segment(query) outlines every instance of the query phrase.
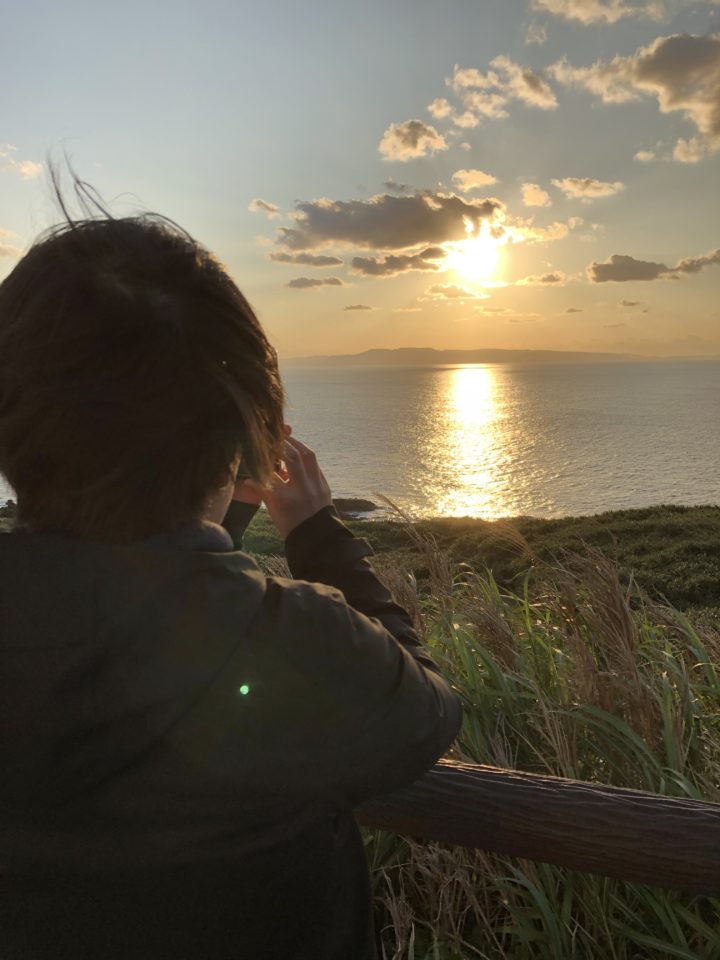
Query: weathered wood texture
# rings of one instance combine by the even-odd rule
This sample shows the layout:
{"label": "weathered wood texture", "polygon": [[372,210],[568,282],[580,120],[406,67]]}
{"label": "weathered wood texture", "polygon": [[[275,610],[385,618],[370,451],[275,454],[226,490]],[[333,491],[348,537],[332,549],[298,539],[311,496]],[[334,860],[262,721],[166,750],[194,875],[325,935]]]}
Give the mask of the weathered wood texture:
{"label": "weathered wood texture", "polygon": [[694,893],[720,895],[720,804],[659,796],[643,792],[457,762],[443,759],[414,784],[364,803],[354,811],[358,823],[418,839],[431,840],[549,863],[615,878]]}

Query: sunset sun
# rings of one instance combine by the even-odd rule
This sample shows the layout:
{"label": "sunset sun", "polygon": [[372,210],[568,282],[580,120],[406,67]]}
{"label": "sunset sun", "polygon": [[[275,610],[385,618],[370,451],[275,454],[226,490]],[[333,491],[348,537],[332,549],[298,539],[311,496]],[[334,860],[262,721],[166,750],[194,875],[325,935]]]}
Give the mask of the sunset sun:
{"label": "sunset sun", "polygon": [[448,249],[446,263],[448,268],[452,270],[462,279],[472,282],[479,282],[492,280],[496,274],[499,263],[500,242],[493,237],[488,223],[485,221],[474,235],[470,231],[467,239],[447,245]]}

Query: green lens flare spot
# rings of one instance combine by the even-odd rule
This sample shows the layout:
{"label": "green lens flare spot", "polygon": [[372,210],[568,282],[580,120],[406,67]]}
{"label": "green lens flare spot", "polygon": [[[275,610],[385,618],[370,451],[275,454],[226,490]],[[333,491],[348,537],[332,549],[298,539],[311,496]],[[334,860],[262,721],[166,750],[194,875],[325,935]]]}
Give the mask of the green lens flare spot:
{"label": "green lens flare spot", "polygon": [[249,686],[246,684],[244,684],[239,687],[238,692],[239,694],[243,695],[247,695],[249,692]]}

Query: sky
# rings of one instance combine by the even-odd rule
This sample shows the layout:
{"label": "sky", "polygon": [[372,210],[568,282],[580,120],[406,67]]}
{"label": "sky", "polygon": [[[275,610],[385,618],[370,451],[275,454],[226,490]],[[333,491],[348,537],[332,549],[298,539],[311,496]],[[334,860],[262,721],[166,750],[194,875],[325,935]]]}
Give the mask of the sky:
{"label": "sky", "polygon": [[151,209],[174,219],[219,257],[252,304],[282,358],[398,347],[556,349],[676,356],[720,355],[720,0],[366,0],[362,5],[333,0],[206,1],[107,4],[41,1],[6,6],[0,47],[4,78],[0,123],[0,280],[40,231],[60,219],[48,186],[47,160],[68,154],[77,173],[99,191],[116,217]]}

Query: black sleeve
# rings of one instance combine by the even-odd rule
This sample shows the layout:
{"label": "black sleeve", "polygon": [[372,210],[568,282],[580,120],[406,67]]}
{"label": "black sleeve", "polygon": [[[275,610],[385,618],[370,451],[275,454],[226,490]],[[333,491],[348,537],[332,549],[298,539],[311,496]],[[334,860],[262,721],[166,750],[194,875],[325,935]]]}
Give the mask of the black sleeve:
{"label": "black sleeve", "polygon": [[222,524],[232,538],[235,550],[243,550],[243,540],[246,530],[259,508],[259,505],[251,504],[240,501],[232,500]]}
{"label": "black sleeve", "polygon": [[323,739],[328,755],[328,779],[332,781],[330,757],[334,759],[341,784],[354,805],[373,795],[389,791],[416,779],[447,750],[462,728],[462,704],[417,636],[407,612],[395,602],[373,571],[367,558],[374,553],[368,541],[356,537],[341,521],[335,509],[329,505],[296,527],[286,539],[286,555],[293,577],[311,581],[329,597],[316,615],[326,621],[318,626],[325,652],[316,661],[315,674],[325,674],[335,697],[332,707],[338,711],[333,721],[326,724]]}
{"label": "black sleeve", "polygon": [[341,591],[347,603],[356,610],[379,621],[426,669],[440,672],[417,636],[407,612],[393,601],[390,593],[373,572],[367,557],[375,554],[367,540],[356,537],[342,522],[333,506],[327,506],[299,525],[288,535],[285,544],[287,562],[294,578],[332,586]]}
{"label": "black sleeve", "polygon": [[[337,792],[352,806],[415,781],[447,751],[462,726],[462,702],[435,666],[428,668],[417,650],[397,640],[381,623],[350,607],[338,589],[317,583],[269,577],[262,619],[255,620],[248,646],[262,652],[264,684],[242,704],[246,725],[243,732],[249,741],[266,744],[260,787],[289,794],[295,791],[318,795]],[[251,785],[252,770],[245,769],[244,784]],[[240,683],[239,674],[233,678],[233,686]]]}

